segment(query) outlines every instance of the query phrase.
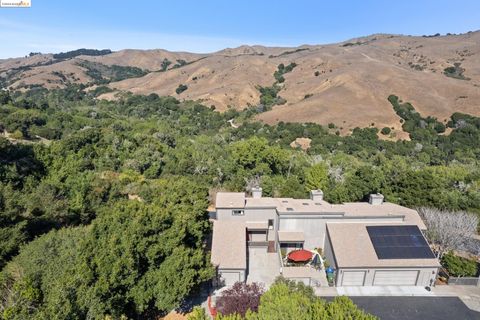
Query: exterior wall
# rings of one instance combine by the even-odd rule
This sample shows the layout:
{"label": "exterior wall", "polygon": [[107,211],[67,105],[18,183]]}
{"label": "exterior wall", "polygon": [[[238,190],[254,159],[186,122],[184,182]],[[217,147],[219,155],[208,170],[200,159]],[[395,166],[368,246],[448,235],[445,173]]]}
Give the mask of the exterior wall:
{"label": "exterior wall", "polygon": [[[234,283],[238,281],[243,282],[246,280],[246,273],[244,269],[218,269],[217,274],[217,278],[219,279],[223,279],[225,283],[223,284],[226,286],[230,286],[234,284]],[[235,276],[232,275],[235,274]]]}
{"label": "exterior wall", "polygon": [[267,231],[262,231],[256,230],[254,231],[248,231],[248,240],[250,241],[259,242],[263,242],[267,241]]}
{"label": "exterior wall", "polygon": [[268,230],[268,241],[275,241],[276,228],[277,224],[277,217],[276,209],[272,208],[237,208],[240,210],[244,210],[244,215],[238,216],[232,215],[232,211],[237,209],[234,208],[222,209],[218,208],[216,215],[217,220],[230,220],[246,222],[249,221],[255,221],[268,222],[269,218],[274,220],[274,230]]}
{"label": "exterior wall", "polygon": [[[347,268],[342,268],[337,271],[336,285],[341,286],[343,279],[343,275],[344,271],[365,271],[366,273],[364,282],[364,286],[372,286],[374,281],[375,271],[391,271],[414,270],[418,270],[419,274],[417,280],[416,286],[420,286],[424,287],[432,285],[436,277],[438,270],[437,268]],[[433,279],[432,283],[429,282]]]}
{"label": "exterior wall", "polygon": [[303,231],[305,238],[304,244],[304,248],[311,249],[321,247],[323,248],[325,236],[326,224],[326,219],[304,218],[300,217],[296,218],[288,218],[280,217],[280,223],[279,230],[290,231]]}
{"label": "exterior wall", "polygon": [[336,270],[337,270],[337,267],[331,243],[327,234],[325,241],[325,244],[323,248],[324,250],[324,255],[327,261],[329,262],[330,266]]}

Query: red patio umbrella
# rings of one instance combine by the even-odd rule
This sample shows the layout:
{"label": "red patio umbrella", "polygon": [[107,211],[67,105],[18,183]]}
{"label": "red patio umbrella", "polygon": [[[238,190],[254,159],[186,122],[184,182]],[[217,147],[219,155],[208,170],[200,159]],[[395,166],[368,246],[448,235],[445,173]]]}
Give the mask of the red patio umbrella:
{"label": "red patio umbrella", "polygon": [[297,250],[290,252],[287,256],[289,260],[296,262],[303,262],[307,261],[311,259],[313,255],[312,252],[305,250]]}

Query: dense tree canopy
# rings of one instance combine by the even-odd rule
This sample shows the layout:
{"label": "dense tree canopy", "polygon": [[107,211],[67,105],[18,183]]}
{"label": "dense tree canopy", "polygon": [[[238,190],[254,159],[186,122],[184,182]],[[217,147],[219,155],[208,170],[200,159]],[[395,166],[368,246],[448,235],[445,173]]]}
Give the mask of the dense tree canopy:
{"label": "dense tree canopy", "polygon": [[[256,107],[238,111],[232,108],[221,114],[192,100],[181,102],[172,97],[144,96],[125,93],[115,101],[96,100],[96,93],[74,85],[62,89],[48,90],[37,88],[23,92],[0,92],[0,166],[0,264],[2,279],[2,317],[44,318],[57,313],[73,319],[102,314],[153,317],[179,304],[190,291],[211,274],[205,244],[209,228],[206,212],[208,201],[216,190],[244,191],[253,182],[260,184],[267,196],[305,198],[311,188],[323,188],[326,200],[334,203],[365,200],[371,192],[382,192],[388,201],[412,207],[423,206],[480,213],[480,118],[458,113],[453,114],[446,125],[452,131],[441,135],[437,119],[428,119],[414,113],[406,120],[425,125],[422,130],[412,129],[410,141],[386,141],[378,139],[379,131],[374,128],[356,128],[347,136],[335,135],[335,129],[313,124],[280,123],[272,126],[254,121]],[[311,139],[311,147],[306,151],[291,148],[290,143],[300,137]],[[399,114],[412,106],[391,98],[400,107]],[[240,126],[236,129],[227,121],[232,119]]]}
{"label": "dense tree canopy", "polygon": [[378,318],[366,313],[360,309],[348,298],[344,296],[338,297],[329,303],[315,295],[312,288],[296,282],[282,279],[278,279],[270,288],[266,293],[261,296],[258,311],[248,311],[244,317],[238,314],[224,315],[220,314],[216,319],[223,320],[239,320],[243,319],[252,320],[275,320],[279,319],[290,320],[332,319],[373,320]]}

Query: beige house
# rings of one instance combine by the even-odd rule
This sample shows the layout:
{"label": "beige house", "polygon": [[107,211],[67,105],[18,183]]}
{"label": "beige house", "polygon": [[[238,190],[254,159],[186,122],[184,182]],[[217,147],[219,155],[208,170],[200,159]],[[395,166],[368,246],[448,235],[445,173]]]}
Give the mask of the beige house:
{"label": "beige house", "polygon": [[[436,278],[439,262],[433,255],[420,230],[425,230],[426,227],[416,211],[396,204],[384,202],[381,194],[372,194],[368,203],[348,203],[333,205],[323,200],[323,192],[319,190],[311,190],[309,199],[275,198],[263,197],[261,188],[255,188],[250,198],[244,193],[219,192],[216,198],[216,210],[213,216],[214,224],[212,250],[212,263],[217,266],[219,283],[230,285],[237,281],[246,281],[249,275],[259,270],[248,270],[249,253],[254,247],[257,254],[261,249],[268,253],[277,253],[281,262],[281,254],[293,250],[303,248],[307,250],[322,249],[329,264],[336,269],[335,285],[339,286],[402,285],[430,286]],[[272,271],[287,277],[302,278],[305,283],[311,283],[307,275],[311,273],[308,269],[298,269],[284,268],[280,263],[278,270]],[[397,256],[381,256],[386,252],[396,252]],[[394,228],[374,228],[379,226],[397,226]],[[303,274],[295,276],[295,272]]]}

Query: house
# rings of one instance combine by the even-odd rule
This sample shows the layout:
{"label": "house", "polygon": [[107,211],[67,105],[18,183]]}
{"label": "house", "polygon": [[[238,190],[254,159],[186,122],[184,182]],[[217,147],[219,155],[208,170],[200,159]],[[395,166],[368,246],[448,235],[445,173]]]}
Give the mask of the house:
{"label": "house", "polygon": [[431,286],[435,279],[440,264],[433,254],[423,235],[426,227],[416,211],[396,204],[385,202],[382,194],[371,194],[368,202],[331,204],[323,200],[323,192],[319,190],[311,190],[309,199],[276,198],[262,197],[262,189],[257,187],[252,190],[252,197],[247,197],[245,193],[220,192],[216,198],[216,210],[213,217],[212,262],[217,268],[217,278],[221,284],[230,285],[237,281],[246,281],[258,271],[253,269],[264,264],[251,262],[260,254],[265,253],[269,258],[278,260],[278,269],[270,272],[310,284],[318,284],[319,279],[315,274],[324,276],[324,271],[318,272],[306,266],[302,268],[292,268],[283,264],[284,258],[290,251],[300,249],[322,252],[328,262],[336,271],[335,286],[367,286],[400,285]]}

